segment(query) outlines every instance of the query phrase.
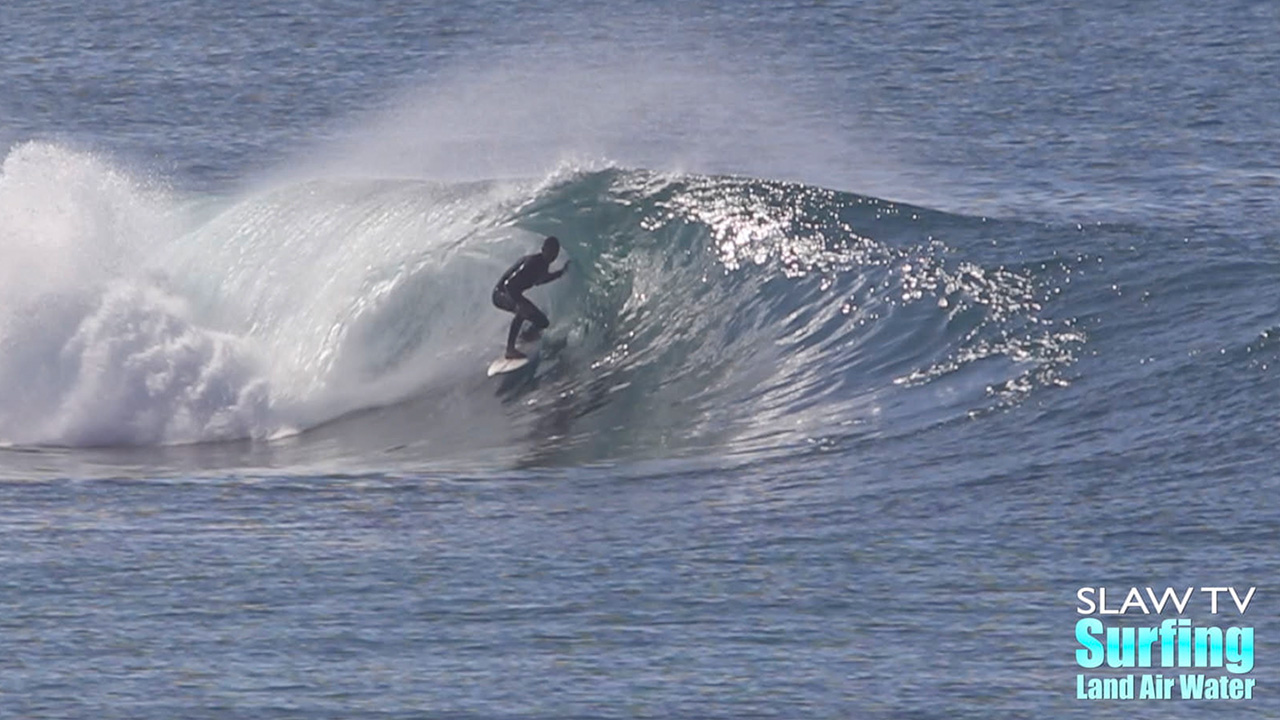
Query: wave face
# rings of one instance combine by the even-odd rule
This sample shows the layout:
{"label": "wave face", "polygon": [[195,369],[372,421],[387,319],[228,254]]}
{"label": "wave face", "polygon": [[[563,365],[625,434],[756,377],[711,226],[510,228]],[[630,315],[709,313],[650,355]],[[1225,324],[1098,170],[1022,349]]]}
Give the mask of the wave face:
{"label": "wave face", "polygon": [[[748,178],[661,174],[623,169],[563,172],[543,182],[431,183],[413,180],[315,180],[285,184],[237,198],[183,197],[138,182],[94,157],[49,145],[27,144],[10,152],[0,177],[0,240],[7,256],[0,323],[0,440],[12,445],[157,445],[295,436],[356,454],[407,446],[434,459],[486,453],[573,461],[635,455],[662,457],[716,448],[736,452],[819,444],[834,437],[902,435],[1020,402],[1038,389],[1063,383],[1085,337],[1070,321],[1048,315],[1059,277],[1054,266],[1004,252],[999,241],[1028,231],[1014,224],[962,217],[826,189]],[[558,234],[574,267],[563,280],[531,293],[553,320],[535,374],[485,379],[482,367],[500,351],[509,317],[488,305],[490,286],[508,264],[536,248],[541,234]]]}

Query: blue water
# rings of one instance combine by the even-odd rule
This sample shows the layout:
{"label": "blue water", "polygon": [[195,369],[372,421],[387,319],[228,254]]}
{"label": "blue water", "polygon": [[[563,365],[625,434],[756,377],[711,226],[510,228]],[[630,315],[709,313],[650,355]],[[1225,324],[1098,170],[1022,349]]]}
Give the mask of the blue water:
{"label": "blue water", "polygon": [[[95,5],[25,1],[0,8],[0,717],[26,718],[701,717],[1271,717],[1280,714],[1274,658],[1280,549],[1277,459],[1280,224],[1280,6],[1273,3],[790,3],[386,2],[194,3],[111,0]],[[1211,615],[1197,595],[1192,621],[1256,629],[1255,697],[1236,701],[1077,700],[1076,590],[1101,585],[1120,598],[1129,587],[1257,587],[1246,614]],[[532,294],[552,319],[536,370],[497,380],[482,371],[500,350],[508,318],[487,303],[495,277],[552,233],[574,264],[565,278]]]}

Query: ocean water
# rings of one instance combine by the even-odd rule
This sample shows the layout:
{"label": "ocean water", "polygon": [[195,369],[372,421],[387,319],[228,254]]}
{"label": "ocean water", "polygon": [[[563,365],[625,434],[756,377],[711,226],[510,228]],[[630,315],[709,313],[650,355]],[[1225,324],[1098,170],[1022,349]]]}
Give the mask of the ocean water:
{"label": "ocean water", "polygon": [[[1280,5],[1273,3],[746,2],[246,2],[18,1],[0,11],[0,716],[19,718],[722,718],[1277,717],[1280,486],[1274,437],[1280,421],[1280,91]],[[1082,670],[1078,590],[1102,587],[1116,610],[1131,587],[1195,589],[1185,614],[1195,625],[1252,628],[1257,661],[1247,674],[1206,666]],[[532,371],[486,379],[510,319],[487,301],[496,276],[552,233],[574,264],[562,280],[530,293],[553,321]],[[1077,680],[1157,673],[1254,679],[1249,700],[1081,700]],[[1208,607],[1211,587],[1255,590],[1247,610]],[[1176,613],[1129,613],[1104,623],[1152,628]]]}

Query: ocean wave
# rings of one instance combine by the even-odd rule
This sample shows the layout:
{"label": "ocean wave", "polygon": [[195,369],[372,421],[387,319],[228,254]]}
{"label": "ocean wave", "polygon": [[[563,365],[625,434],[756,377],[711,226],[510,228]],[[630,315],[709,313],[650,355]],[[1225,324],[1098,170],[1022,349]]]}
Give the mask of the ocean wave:
{"label": "ocean wave", "polygon": [[[712,447],[746,450],[793,445],[843,433],[902,434],[1015,404],[1042,387],[1064,384],[1085,335],[1069,321],[1045,313],[1055,291],[1050,273],[985,257],[979,246],[1008,226],[800,184],[615,168],[560,173],[542,181],[435,183],[406,179],[317,179],[287,183],[233,197],[184,197],[151,188],[89,155],[41,143],[13,148],[0,175],[0,243],[11,257],[0,332],[0,440],[12,445],[153,445],[301,435],[353,443],[351,453],[411,442],[430,457],[531,447],[581,458],[684,453]],[[553,321],[535,372],[493,381],[482,367],[500,351],[508,316],[488,306],[490,286],[509,262],[534,249],[543,233],[559,235],[574,266],[564,280],[533,292]]]}

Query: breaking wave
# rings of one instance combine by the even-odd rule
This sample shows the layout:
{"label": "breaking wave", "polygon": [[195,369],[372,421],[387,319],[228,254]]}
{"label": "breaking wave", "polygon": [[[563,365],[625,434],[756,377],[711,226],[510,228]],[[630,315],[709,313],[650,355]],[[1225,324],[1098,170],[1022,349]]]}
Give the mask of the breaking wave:
{"label": "breaking wave", "polygon": [[[365,449],[411,443],[432,456],[536,446],[582,458],[673,454],[714,447],[748,450],[818,442],[841,435],[897,435],[999,409],[1064,382],[1085,336],[1070,320],[1050,313],[1061,269],[1007,249],[1030,231],[1014,223],[953,215],[849,193],[753,178],[665,174],[633,169],[564,170],[543,180],[444,184],[402,179],[321,179],[288,183],[236,197],[184,196],[138,181],[96,157],[39,142],[13,148],[0,173],[0,244],[7,258],[0,275],[0,441],[17,446],[171,445],[274,437],[365,438]],[[532,292],[554,321],[533,372],[486,379],[482,367],[500,351],[509,317],[488,305],[490,285],[508,264],[536,247],[542,234],[558,234],[573,265],[564,280]]]}

